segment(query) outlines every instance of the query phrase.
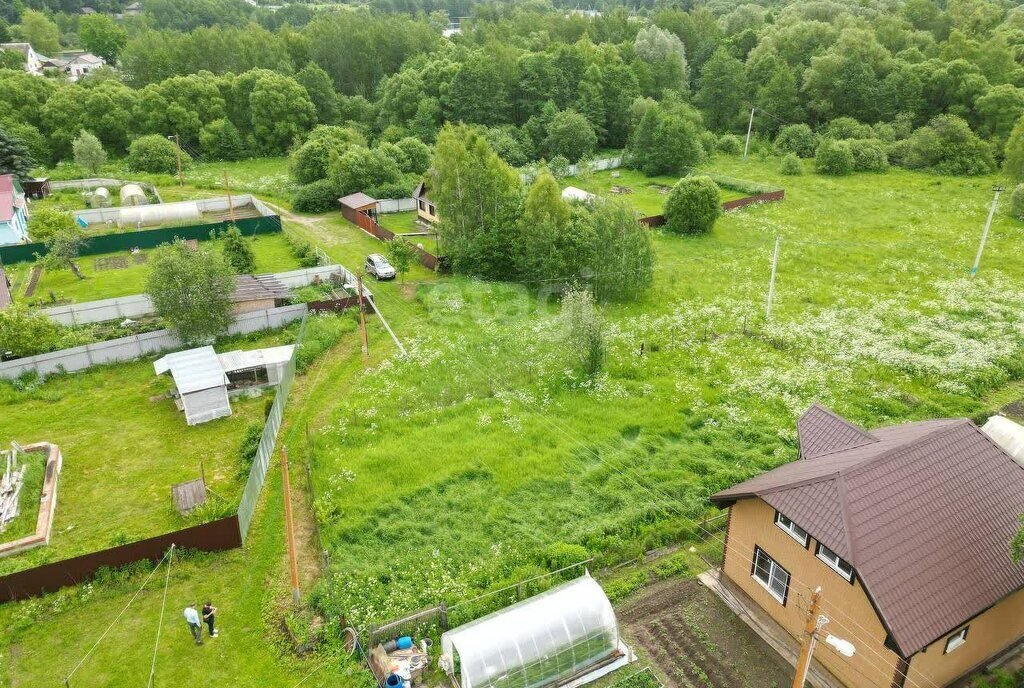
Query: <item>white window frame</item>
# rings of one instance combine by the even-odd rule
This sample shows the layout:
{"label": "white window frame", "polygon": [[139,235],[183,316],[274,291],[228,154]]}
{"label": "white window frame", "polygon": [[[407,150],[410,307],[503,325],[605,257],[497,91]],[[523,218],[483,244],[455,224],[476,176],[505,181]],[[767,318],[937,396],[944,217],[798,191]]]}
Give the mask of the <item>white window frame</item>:
{"label": "white window frame", "polygon": [[[853,567],[836,553],[819,542],[817,548],[816,557],[834,571],[848,581],[852,582],[854,573]],[[828,552],[834,559],[827,556],[823,556],[823,552]],[[848,568],[848,571],[844,570],[840,565],[840,563]]]}
{"label": "white window frame", "polygon": [[[755,546],[754,558],[751,575],[754,580],[766,590],[769,594],[781,604],[785,606],[788,595],[789,585],[791,581],[791,574],[766,552],[758,546]],[[768,583],[757,576],[758,564],[758,556],[762,556],[767,560],[768,566]],[[779,572],[785,576],[785,590],[781,595],[771,587],[771,583]]]}
{"label": "white window frame", "polygon": [[955,650],[965,644],[969,626],[966,626],[947,637],[944,650],[944,654],[947,654]]}
{"label": "white window frame", "polygon": [[[782,530],[788,534],[805,549],[809,541],[809,536],[807,532],[790,519],[776,510],[775,515],[775,524]],[[786,525],[783,520],[787,521],[789,525]]]}

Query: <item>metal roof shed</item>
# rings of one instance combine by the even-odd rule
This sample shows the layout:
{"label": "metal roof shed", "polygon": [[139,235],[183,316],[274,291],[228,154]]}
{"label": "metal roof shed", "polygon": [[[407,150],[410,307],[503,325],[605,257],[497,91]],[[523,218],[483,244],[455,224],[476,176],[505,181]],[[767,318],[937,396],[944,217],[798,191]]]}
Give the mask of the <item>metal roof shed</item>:
{"label": "metal roof shed", "polygon": [[462,688],[536,688],[564,681],[619,655],[620,651],[617,621],[611,604],[600,585],[587,575],[442,634],[442,652],[452,660],[453,670]]}
{"label": "metal roof shed", "polygon": [[169,354],[154,362],[154,367],[157,374],[170,372],[179,395],[188,425],[197,425],[214,419],[231,415],[232,411],[227,392],[228,379],[212,346],[198,348]]}

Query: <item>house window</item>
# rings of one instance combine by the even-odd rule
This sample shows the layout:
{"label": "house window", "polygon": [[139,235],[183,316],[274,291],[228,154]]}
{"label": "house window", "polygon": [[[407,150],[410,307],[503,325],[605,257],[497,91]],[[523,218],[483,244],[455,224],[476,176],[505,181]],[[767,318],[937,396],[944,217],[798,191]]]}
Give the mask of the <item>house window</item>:
{"label": "house window", "polygon": [[755,550],[751,576],[756,580],[776,599],[785,606],[788,593],[790,574],[760,548],[755,545]]}
{"label": "house window", "polygon": [[965,643],[969,626],[965,627],[948,637],[946,641],[944,653],[948,653],[956,649]]}
{"label": "house window", "polygon": [[425,204],[421,199],[418,203],[419,205],[419,209],[421,210],[425,210]]}
{"label": "house window", "polygon": [[434,205],[430,205],[429,208],[429,214],[432,215],[436,215],[436,209]]}
{"label": "house window", "polygon": [[852,581],[854,571],[852,566],[827,547],[819,543],[817,549],[816,556],[848,581]]}
{"label": "house window", "polygon": [[787,533],[802,546],[806,547],[808,543],[808,533],[801,528],[788,518],[777,511],[775,513],[775,522],[777,526]]}

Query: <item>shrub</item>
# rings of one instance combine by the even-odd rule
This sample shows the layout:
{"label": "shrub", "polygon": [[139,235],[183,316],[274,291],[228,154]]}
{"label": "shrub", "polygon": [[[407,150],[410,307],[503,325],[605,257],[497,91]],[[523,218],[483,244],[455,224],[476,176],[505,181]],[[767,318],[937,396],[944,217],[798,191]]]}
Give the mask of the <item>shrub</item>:
{"label": "shrub", "polygon": [[678,234],[702,234],[710,231],[721,212],[719,188],[711,178],[706,176],[691,176],[679,180],[669,194],[665,204],[664,212],[666,220],[665,228],[669,231]]}
{"label": "shrub", "polygon": [[800,159],[795,153],[789,153],[783,157],[780,167],[780,172],[785,175],[796,176],[803,174],[803,167]]}
{"label": "shrub", "polygon": [[[132,171],[172,174],[176,173],[178,154],[175,143],[160,135],[154,134],[140,137],[134,140],[129,147],[128,164]],[[191,158],[182,150],[181,155],[182,166],[186,167],[191,164]]]}
{"label": "shrub", "polygon": [[220,235],[223,240],[223,251],[224,259],[236,274],[253,274],[256,270],[256,262],[251,240],[243,236],[236,225],[232,225]]}
{"label": "shrub", "polygon": [[1010,210],[1011,215],[1017,219],[1024,221],[1024,183],[1016,185],[1011,195]]}
{"label": "shrub", "polygon": [[302,186],[296,191],[293,202],[293,209],[298,212],[309,213],[322,213],[334,209],[337,203],[338,193],[333,183],[327,179],[321,179]]}
{"label": "shrub", "polygon": [[895,141],[887,146],[887,157],[891,165],[905,166],[909,151],[910,143],[909,139],[905,139]]}
{"label": "shrub", "polygon": [[43,313],[30,311],[24,304],[17,303],[0,310],[0,353],[10,353],[17,358],[55,350],[61,338],[62,328]]}
{"label": "shrub", "polygon": [[814,156],[817,143],[816,136],[807,124],[795,124],[786,126],[781,129],[774,142],[775,148],[781,153],[792,153],[802,158],[810,158]]}
{"label": "shrub", "polygon": [[837,176],[850,174],[854,167],[854,158],[849,144],[845,141],[837,141],[833,139],[823,139],[817,149],[815,157],[815,169],[819,174]]}
{"label": "shrub", "polygon": [[566,110],[556,114],[548,126],[547,135],[543,143],[545,153],[551,156],[564,156],[571,162],[575,162],[594,151],[597,145],[597,136],[589,120],[581,114],[572,110]]}
{"label": "shrub", "polygon": [[718,150],[724,153],[733,155],[741,153],[743,149],[743,140],[738,136],[734,134],[725,134],[718,138],[716,146]]}
{"label": "shrub", "polygon": [[70,212],[52,208],[43,207],[33,211],[30,223],[30,231],[32,239],[36,241],[47,241],[59,233],[76,227],[74,217]]}
{"label": "shrub", "polygon": [[244,476],[248,474],[256,455],[263,432],[263,425],[260,423],[252,423],[247,426],[238,450],[238,454],[240,462],[239,473]]}
{"label": "shrub", "polygon": [[910,137],[905,162],[906,166],[913,168],[926,169],[942,174],[967,176],[990,173],[995,165],[990,147],[972,131],[965,120],[951,115],[937,115],[927,125],[916,130]]}
{"label": "shrub", "polygon": [[874,138],[874,132],[870,125],[860,123],[855,118],[844,116],[829,121],[822,130],[822,135],[839,140]]}
{"label": "shrub", "polygon": [[568,351],[575,360],[577,370],[587,376],[597,373],[602,367],[605,355],[604,330],[602,319],[596,307],[591,292],[583,290],[571,290],[563,297],[561,317],[564,330],[564,342]]}
{"label": "shrub", "polygon": [[713,155],[717,149],[718,143],[718,137],[712,132],[704,130],[700,133],[699,140],[703,149],[708,156]]}
{"label": "shrub", "polygon": [[90,132],[82,130],[73,143],[73,157],[76,165],[82,168],[92,175],[97,174],[107,160],[107,154],[98,138]]}
{"label": "shrub", "polygon": [[540,555],[540,563],[549,571],[555,571],[586,560],[589,556],[587,549],[579,545],[559,542],[551,544],[544,548]]}
{"label": "shrub", "polygon": [[317,266],[319,262],[312,244],[305,240],[286,233],[285,238],[293,255],[299,262],[300,266],[304,268]]}
{"label": "shrub", "polygon": [[852,139],[847,141],[853,155],[853,167],[854,171],[883,172],[889,168],[886,146],[883,142],[877,139]]}
{"label": "shrub", "polygon": [[199,135],[200,145],[206,156],[218,160],[240,160],[246,157],[248,151],[242,135],[234,124],[228,120],[222,118],[208,123],[202,129]]}

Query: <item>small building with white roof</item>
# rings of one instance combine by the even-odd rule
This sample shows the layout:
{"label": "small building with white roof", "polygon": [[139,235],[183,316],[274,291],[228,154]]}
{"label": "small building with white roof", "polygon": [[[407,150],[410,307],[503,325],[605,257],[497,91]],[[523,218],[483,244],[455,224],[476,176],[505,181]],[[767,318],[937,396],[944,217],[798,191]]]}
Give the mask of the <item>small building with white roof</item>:
{"label": "small building with white roof", "polygon": [[569,186],[562,190],[561,197],[563,201],[570,202],[588,202],[593,200],[597,197],[594,194],[573,186]]}
{"label": "small building with white roof", "polygon": [[212,345],[168,354],[154,362],[154,367],[157,374],[171,373],[178,398],[178,407],[185,412],[187,424],[194,425],[231,415],[232,411],[227,390],[229,380]]}

